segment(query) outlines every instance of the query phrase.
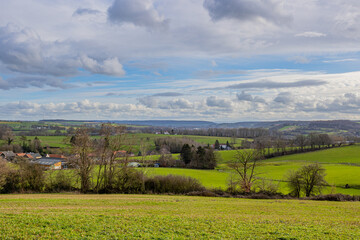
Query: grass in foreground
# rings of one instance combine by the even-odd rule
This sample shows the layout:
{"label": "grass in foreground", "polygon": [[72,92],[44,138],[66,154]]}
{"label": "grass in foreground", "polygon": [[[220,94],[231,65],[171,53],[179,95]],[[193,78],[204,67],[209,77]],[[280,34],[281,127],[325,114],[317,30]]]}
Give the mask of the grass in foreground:
{"label": "grass in foreground", "polygon": [[39,195],[0,195],[0,239],[137,239],[141,238],[150,239],[313,239],[360,239],[360,202],[325,202],[290,200],[260,200],[170,196],[136,195],[80,195],[43,194]]}

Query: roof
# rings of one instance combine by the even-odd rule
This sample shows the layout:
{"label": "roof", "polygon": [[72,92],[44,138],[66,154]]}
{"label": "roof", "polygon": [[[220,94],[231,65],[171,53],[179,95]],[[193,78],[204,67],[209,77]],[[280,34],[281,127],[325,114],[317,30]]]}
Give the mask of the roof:
{"label": "roof", "polygon": [[10,151],[5,151],[0,154],[3,155],[6,157],[15,157],[16,156],[14,152]]}
{"label": "roof", "polygon": [[67,158],[63,155],[57,154],[47,154],[46,157],[49,158],[59,158],[64,159]]}
{"label": "roof", "polygon": [[50,166],[55,164],[61,162],[61,159],[51,158],[39,158],[41,159],[37,159],[37,160],[33,162],[37,164]]}

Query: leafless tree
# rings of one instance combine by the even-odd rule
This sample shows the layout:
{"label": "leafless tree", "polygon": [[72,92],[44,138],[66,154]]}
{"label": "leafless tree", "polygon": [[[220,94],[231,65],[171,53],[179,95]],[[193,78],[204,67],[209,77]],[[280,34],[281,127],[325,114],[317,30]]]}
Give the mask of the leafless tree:
{"label": "leafless tree", "polygon": [[70,164],[74,166],[80,179],[81,185],[81,192],[85,193],[89,191],[91,187],[92,181],[92,173],[95,163],[95,159],[93,155],[93,142],[88,133],[88,130],[85,128],[80,128],[76,130],[74,138],[72,150],[75,155],[70,161]]}
{"label": "leafless tree", "polygon": [[252,149],[248,150],[237,150],[233,160],[227,164],[229,168],[230,168],[235,171],[239,179],[239,184],[241,189],[245,192],[250,192],[253,184],[256,179],[255,177],[256,175],[255,170],[258,165],[258,163],[262,156],[261,152],[255,149]]}
{"label": "leafless tree", "polygon": [[113,184],[115,179],[116,171],[118,163],[116,160],[118,158],[126,158],[127,153],[118,152],[126,147],[126,141],[125,128],[122,126],[113,126],[109,124],[103,124],[101,128],[101,138],[97,143],[96,150],[96,154],[98,157],[98,161],[99,165],[97,182],[95,188],[98,192],[101,188],[105,191],[111,190]]}

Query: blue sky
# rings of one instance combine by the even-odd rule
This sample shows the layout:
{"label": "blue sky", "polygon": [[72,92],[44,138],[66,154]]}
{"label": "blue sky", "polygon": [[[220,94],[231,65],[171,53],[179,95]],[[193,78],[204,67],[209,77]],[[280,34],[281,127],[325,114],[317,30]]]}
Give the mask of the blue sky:
{"label": "blue sky", "polygon": [[206,120],[220,122],[253,121],[295,119],[299,120],[332,119],[360,119],[360,70],[360,27],[360,2],[355,0],[296,0],[292,1],[280,0],[184,0],[180,1],[158,0],[81,0],[77,1],[63,0],[14,0],[2,2],[0,14],[0,120],[37,120],[41,118],[128,120],[163,119],[186,120]]}

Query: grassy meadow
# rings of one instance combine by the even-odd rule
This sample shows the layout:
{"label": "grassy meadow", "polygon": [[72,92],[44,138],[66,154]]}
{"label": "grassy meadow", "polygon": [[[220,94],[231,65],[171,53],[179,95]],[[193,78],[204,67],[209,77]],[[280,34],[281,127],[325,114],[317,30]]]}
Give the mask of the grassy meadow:
{"label": "grassy meadow", "polygon": [[[290,170],[295,170],[305,165],[318,162],[326,169],[326,180],[332,186],[325,189],[323,193],[340,193],[354,195],[360,195],[360,145],[355,145],[343,147],[297,154],[273,158],[261,161],[256,171],[258,177],[270,180],[279,185],[279,190],[285,194],[289,192],[286,185],[283,181]],[[151,169],[152,174],[176,174],[190,176],[199,179],[202,184],[206,187],[213,188],[226,188],[226,183],[231,173],[225,163],[233,158],[236,151],[220,151],[221,162],[216,170],[198,170],[186,169],[164,168]],[[345,184],[349,184],[350,188],[344,188]]]}
{"label": "grassy meadow", "polygon": [[33,194],[29,195],[0,195],[0,239],[167,239],[356,239],[360,238],[360,202],[330,202],[291,200],[262,200],[177,196],[135,195],[89,195],[45,194]]}
{"label": "grassy meadow", "polygon": [[[141,142],[145,144],[149,145],[149,150],[154,150],[155,148],[154,140],[158,138],[170,137],[175,138],[182,138],[182,137],[191,139],[198,143],[206,145],[210,145],[214,144],[217,139],[221,144],[226,144],[227,140],[231,144],[233,143],[234,139],[227,137],[198,136],[192,135],[175,135],[155,134],[139,133],[134,134],[128,134],[126,141],[132,145],[132,152],[139,152],[139,145]],[[43,147],[50,146],[48,147],[63,148],[70,146],[64,142],[65,136],[38,136],[41,142]],[[236,147],[241,146],[241,141],[245,139],[242,138],[237,138],[234,144]],[[15,142],[16,143],[21,145],[20,136],[17,136]],[[36,136],[26,136],[27,140],[33,140]],[[3,145],[6,142],[2,141]],[[96,136],[95,138],[100,138]]]}

